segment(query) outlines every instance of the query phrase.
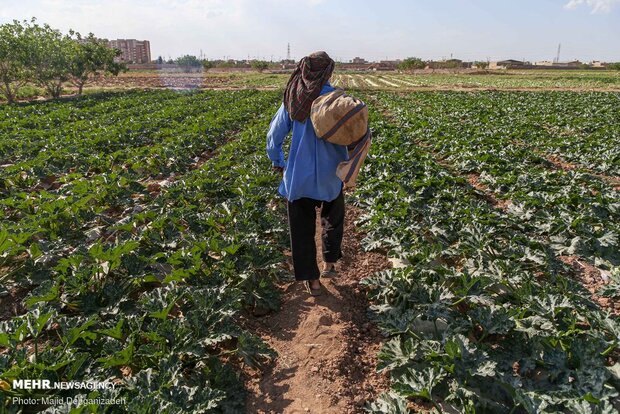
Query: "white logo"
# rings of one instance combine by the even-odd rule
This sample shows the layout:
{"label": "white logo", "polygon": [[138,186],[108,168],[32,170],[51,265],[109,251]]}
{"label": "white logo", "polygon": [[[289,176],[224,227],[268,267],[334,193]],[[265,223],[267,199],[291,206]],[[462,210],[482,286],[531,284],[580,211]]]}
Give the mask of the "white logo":
{"label": "white logo", "polygon": [[116,384],[109,381],[105,381],[101,382],[97,381],[80,382],[76,381],[64,382],[54,382],[44,379],[43,380],[39,379],[34,380],[32,379],[21,379],[17,380],[13,380],[12,389],[39,390],[45,390],[62,389],[60,390],[76,389],[97,390],[104,389],[111,390],[115,389]]}

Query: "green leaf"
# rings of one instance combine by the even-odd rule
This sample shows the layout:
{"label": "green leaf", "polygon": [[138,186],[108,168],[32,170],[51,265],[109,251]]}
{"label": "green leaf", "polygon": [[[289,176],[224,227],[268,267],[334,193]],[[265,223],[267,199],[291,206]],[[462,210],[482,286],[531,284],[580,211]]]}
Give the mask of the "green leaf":
{"label": "green leaf", "polygon": [[378,399],[370,403],[366,411],[370,413],[383,414],[408,414],[409,412],[407,400],[394,392],[389,392],[379,395]]}
{"label": "green leaf", "polygon": [[41,256],[42,254],[42,252],[37,242],[31,244],[28,250],[29,256],[30,254],[31,259],[35,260]]}
{"label": "green leaf", "polygon": [[97,338],[96,332],[89,331],[89,328],[95,325],[98,321],[98,317],[92,315],[86,322],[69,330],[66,335],[63,339],[67,346],[71,346],[75,344],[75,342],[81,339],[84,340],[87,345],[90,345],[92,341]]}
{"label": "green leaf", "polygon": [[133,356],[134,348],[134,344],[132,340],[126,347],[126,348],[113,354],[112,356],[98,358],[97,361],[103,363],[103,367],[107,368],[115,366],[126,365],[130,362]]}
{"label": "green leaf", "polygon": [[116,325],[112,328],[97,330],[95,332],[111,337],[115,339],[122,340],[123,338],[123,333],[122,328],[124,323],[124,319],[120,319]]}
{"label": "green leaf", "polygon": [[400,394],[407,397],[418,397],[433,401],[433,390],[446,376],[445,370],[432,367],[428,367],[417,370],[412,368],[407,368],[403,374],[397,377],[392,387]]}
{"label": "green leaf", "polygon": [[9,237],[9,234],[7,230],[3,228],[0,228],[0,256],[3,256],[5,252],[9,251],[9,250],[12,245],[12,243]]}

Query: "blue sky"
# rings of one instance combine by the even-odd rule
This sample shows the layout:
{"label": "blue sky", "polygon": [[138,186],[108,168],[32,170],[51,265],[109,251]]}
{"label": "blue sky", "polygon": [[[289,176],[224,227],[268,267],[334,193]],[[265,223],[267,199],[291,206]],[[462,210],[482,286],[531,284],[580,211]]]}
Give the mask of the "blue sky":
{"label": "blue sky", "polygon": [[292,56],[297,59],[314,50],[326,50],[334,57],[344,61],[359,56],[369,59],[391,59],[416,56],[426,59],[457,58],[468,60],[495,60],[509,58],[535,60],[553,59],[558,43],[562,42],[562,59],[620,61],[620,0],[383,0],[379,1],[351,0],[21,0],[0,0],[0,22],[34,17],[64,31],[72,28],[83,33],[92,32],[101,37],[150,39],[153,56],[175,57],[184,54],[201,54],[213,59],[222,57],[280,59],[286,56],[286,44],[290,42]]}

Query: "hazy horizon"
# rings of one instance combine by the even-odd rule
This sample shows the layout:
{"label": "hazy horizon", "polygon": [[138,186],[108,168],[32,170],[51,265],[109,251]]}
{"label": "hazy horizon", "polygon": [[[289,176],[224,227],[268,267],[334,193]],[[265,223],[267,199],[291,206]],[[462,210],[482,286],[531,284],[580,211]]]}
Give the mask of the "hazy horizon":
{"label": "hazy horizon", "polygon": [[561,61],[577,59],[583,60],[620,61],[620,0],[528,0],[499,2],[490,0],[444,0],[430,4],[424,1],[386,0],[378,8],[375,2],[344,0],[264,0],[260,1],[242,0],[24,0],[18,3],[0,0],[0,23],[36,17],[40,23],[46,23],[65,32],[70,28],[85,34],[92,32],[103,39],[131,38],[150,40],[152,59],[161,56],[166,59],[188,54],[214,59],[230,58],[241,59],[252,58],[280,60],[286,57],[287,42],[291,44],[291,57],[296,60],[314,50],[325,50],[337,60],[347,61],[357,56],[370,60],[399,59],[414,56],[426,59],[458,58],[465,60],[481,60],[524,59],[529,61],[552,60],[555,56],[558,44],[562,43]]}

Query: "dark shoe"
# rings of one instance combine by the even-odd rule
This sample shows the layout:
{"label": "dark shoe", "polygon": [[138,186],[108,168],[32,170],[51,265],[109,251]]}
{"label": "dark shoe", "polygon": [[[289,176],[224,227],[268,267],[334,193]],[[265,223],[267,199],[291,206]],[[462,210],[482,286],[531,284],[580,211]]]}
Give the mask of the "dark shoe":
{"label": "dark shoe", "polygon": [[308,293],[312,296],[321,296],[323,292],[323,288],[322,286],[316,289],[311,287],[310,281],[304,281],[304,285]]}
{"label": "dark shoe", "polygon": [[335,266],[333,266],[328,270],[323,270],[320,275],[320,276],[324,278],[330,278],[336,276],[338,273],[335,268]]}

